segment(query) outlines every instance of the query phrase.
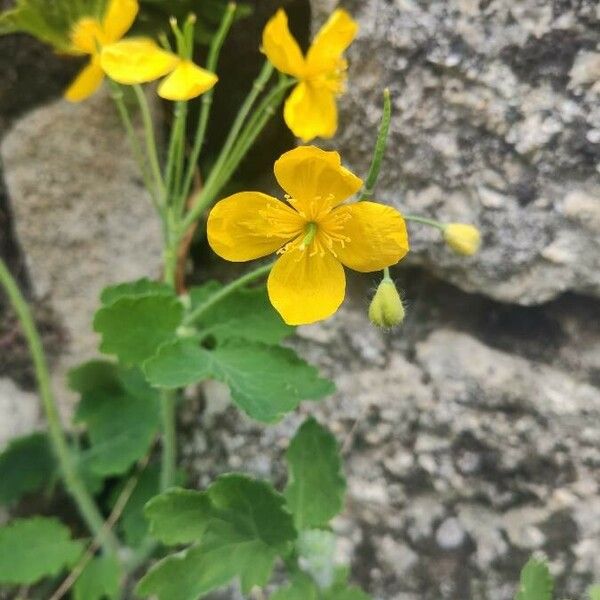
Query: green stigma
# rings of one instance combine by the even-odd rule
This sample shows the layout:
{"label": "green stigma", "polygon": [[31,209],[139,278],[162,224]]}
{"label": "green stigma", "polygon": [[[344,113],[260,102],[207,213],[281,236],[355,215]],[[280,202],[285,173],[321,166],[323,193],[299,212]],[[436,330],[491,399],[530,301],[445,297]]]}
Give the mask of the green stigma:
{"label": "green stigma", "polygon": [[317,230],[317,224],[313,222],[309,222],[306,227],[306,234],[303,240],[301,246],[303,250],[308,247],[315,237]]}

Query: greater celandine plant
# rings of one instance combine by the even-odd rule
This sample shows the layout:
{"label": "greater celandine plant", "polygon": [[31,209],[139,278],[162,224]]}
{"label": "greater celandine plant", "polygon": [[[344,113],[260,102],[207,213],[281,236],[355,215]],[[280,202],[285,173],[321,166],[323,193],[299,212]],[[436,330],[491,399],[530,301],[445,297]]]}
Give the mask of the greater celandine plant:
{"label": "greater celandine plant", "polygon": [[[166,600],[194,600],[237,579],[245,596],[270,585],[277,562],[282,568],[273,600],[361,600],[369,596],[348,582],[348,569],[335,564],[331,520],[343,509],[345,486],[338,443],[325,425],[308,418],[290,442],[286,455],[288,482],[281,492],[270,483],[237,473],[224,474],[202,492],[185,488],[185,475],[177,470],[176,411],[186,387],[213,378],[229,386],[232,402],[254,420],[273,424],[305,400],[316,400],[333,392],[334,385],[282,343],[296,326],[328,318],[339,308],[345,296],[345,267],[362,272],[384,272],[368,314],[375,325],[387,328],[399,325],[405,316],[402,301],[388,270],[409,252],[406,218],[439,228],[450,247],[464,256],[476,253],[480,240],[476,228],[403,215],[394,208],[375,202],[373,193],[385,148],[391,113],[389,93],[385,92],[383,115],[370,171],[364,181],[344,167],[338,153],[304,145],[285,153],[273,167],[282,190],[279,199],[257,191],[237,193],[219,201],[221,192],[277,108],[285,99],[284,117],[291,130],[306,143],[317,137],[331,137],[337,129],[336,97],[344,90],[347,65],[342,55],[357,33],[357,25],[344,10],[336,10],[320,30],[305,57],[289,32],[285,11],[279,10],[264,28],[262,47],[267,59],[232,125],[218,158],[198,189],[193,186],[209,118],[220,50],[235,17],[236,4],[229,4],[211,44],[204,68],[193,63],[195,17],[170,22],[173,43],[168,38],[126,37],[138,14],[138,0],[110,0],[101,10],[79,13],[71,29],[69,52],[89,56],[89,61],[64,94],[69,101],[84,101],[107,81],[164,233],[164,280],[119,282],[103,290],[94,323],[104,358],[85,363],[69,372],[69,387],[80,395],[72,429],[65,430],[60,422],[43,349],[29,308],[4,263],[0,262],[0,280],[19,318],[30,347],[49,430],[16,439],[0,454],[0,503],[11,508],[26,495],[48,490],[59,482],[73,500],[87,533],[46,515],[15,519],[0,529],[0,584],[18,587],[21,597],[92,600],[121,597],[135,583],[135,595]],[[249,261],[276,254],[276,261],[264,263],[226,285],[213,280],[183,293],[177,284],[178,262],[190,236],[208,210],[207,236],[213,251],[228,261]],[[146,90],[141,85],[159,80],[158,95],[173,103],[173,119],[164,161],[157,147]],[[186,147],[189,101],[202,95],[191,148]],[[144,128],[139,140],[123,88],[132,87]]]}

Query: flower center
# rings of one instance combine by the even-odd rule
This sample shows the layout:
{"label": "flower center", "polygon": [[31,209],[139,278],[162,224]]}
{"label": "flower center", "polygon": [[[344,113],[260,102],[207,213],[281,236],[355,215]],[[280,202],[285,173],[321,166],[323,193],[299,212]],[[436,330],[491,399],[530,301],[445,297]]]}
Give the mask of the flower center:
{"label": "flower center", "polygon": [[311,244],[314,239],[318,229],[317,223],[313,222],[309,222],[306,226],[305,230],[306,234],[301,244],[300,245],[300,249],[304,250]]}

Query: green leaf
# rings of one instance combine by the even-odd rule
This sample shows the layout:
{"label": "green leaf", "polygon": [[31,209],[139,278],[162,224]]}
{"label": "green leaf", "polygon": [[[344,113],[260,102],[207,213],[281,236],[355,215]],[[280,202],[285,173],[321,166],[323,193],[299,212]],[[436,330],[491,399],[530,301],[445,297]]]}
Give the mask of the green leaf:
{"label": "green leaf", "polygon": [[99,556],[92,559],[85,568],[75,583],[73,589],[73,594],[74,600],[103,600],[107,598],[112,600],[118,597],[122,573],[119,563],[117,559],[109,556]]}
{"label": "green leaf", "polygon": [[160,416],[159,396],[157,391],[150,387],[139,370],[127,368],[116,364],[99,361],[91,361],[69,372],[69,381],[71,388],[81,392],[82,398],[75,415],[75,422],[87,424],[91,446],[81,451],[79,458],[82,470],[103,476],[121,474],[127,471],[132,464],[146,454],[159,428]]}
{"label": "green leaf", "polygon": [[65,568],[74,564],[82,554],[83,544],[79,541],[71,541],[70,530],[57,519],[40,517],[34,517],[29,519],[17,519],[5,526],[0,528],[0,583],[12,585],[30,585],[47,576],[56,576]]}
{"label": "green leaf", "polygon": [[105,306],[112,304],[118,300],[126,297],[131,298],[147,296],[161,296],[176,297],[173,290],[167,283],[153,281],[146,278],[143,278],[136,281],[123,283],[107,287],[102,291],[100,297],[101,303]]}
{"label": "green leaf", "polygon": [[600,600],[600,584],[597,584],[590,587],[587,592],[589,599],[590,600]]}
{"label": "green leaf", "polygon": [[300,572],[293,577],[291,584],[276,591],[270,598],[270,600],[320,600],[320,596],[318,588],[309,576]]}
{"label": "green leaf", "polygon": [[[244,339],[271,344],[277,344],[294,332],[294,328],[286,324],[272,306],[269,300],[265,286],[257,288],[249,289],[241,289],[231,294],[208,310],[195,324],[202,329],[202,335],[212,335],[219,343],[231,339]],[[216,282],[212,281],[200,287],[192,288],[190,294],[192,309],[204,303],[215,293],[224,286]]]}
{"label": "green leaf", "polygon": [[136,591],[144,597],[154,595],[161,600],[194,600],[227,583],[236,577],[240,577],[243,593],[247,594],[254,585],[264,586],[270,578],[276,557],[286,552],[296,536],[291,516],[284,508],[284,499],[268,483],[233,474],[220,477],[206,492],[191,492],[183,490],[172,490],[149,503],[147,510],[152,532],[159,537],[178,543],[196,538],[197,544],[182,552],[170,556],[156,564],[142,579]]}
{"label": "green leaf", "polygon": [[291,349],[240,340],[229,342],[210,351],[195,345],[193,341],[186,339],[163,345],[154,358],[147,361],[144,367],[147,379],[155,386],[174,388],[190,384],[211,377],[225,383],[230,387],[233,401],[251,417],[264,422],[274,422],[287,412],[295,409],[302,400],[316,399],[334,391],[333,383],[319,377],[317,370],[298,357]]}
{"label": "green leaf", "polygon": [[45,433],[34,433],[30,435],[12,440],[6,448],[0,455],[0,504],[8,505],[18,501],[24,494],[37,491],[42,489],[51,483],[55,475],[57,464],[48,438]]}
{"label": "green leaf", "polygon": [[337,442],[334,436],[313,418],[309,418],[301,427],[291,442],[286,455],[289,468],[289,479],[284,493],[288,506],[293,514],[296,526],[299,530],[323,527],[342,510],[345,490],[345,480],[341,471],[341,462]]}
{"label": "green leaf", "polygon": [[515,600],[552,600],[553,586],[553,579],[550,573],[546,562],[538,560],[532,557],[522,569],[520,579],[520,586]]}
{"label": "green leaf", "polygon": [[162,542],[169,545],[192,543],[202,538],[211,519],[213,506],[207,493],[200,493],[196,491],[174,488],[154,498],[146,505],[144,513],[150,524],[150,533]]}
{"label": "green leaf", "polygon": [[335,585],[323,595],[323,600],[371,600],[371,597],[358,587],[354,586],[349,586],[345,584],[338,584],[340,585]]}
{"label": "green leaf", "polygon": [[94,330],[101,334],[102,338],[100,349],[104,353],[117,355],[122,363],[140,363],[155,354],[160,345],[175,339],[177,329],[181,323],[183,315],[183,307],[178,299],[160,293],[151,295],[120,298],[111,304],[100,309],[96,314],[94,320]]}

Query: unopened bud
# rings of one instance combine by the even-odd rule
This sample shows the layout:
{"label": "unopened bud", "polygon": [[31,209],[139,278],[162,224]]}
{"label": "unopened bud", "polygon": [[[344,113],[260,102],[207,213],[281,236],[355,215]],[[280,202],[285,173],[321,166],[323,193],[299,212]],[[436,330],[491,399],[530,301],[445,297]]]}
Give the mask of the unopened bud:
{"label": "unopened bud", "polygon": [[384,328],[389,328],[401,324],[405,316],[405,311],[400,296],[394,283],[390,278],[385,277],[379,285],[371,303],[369,309],[369,318],[374,325]]}
{"label": "unopened bud", "polygon": [[481,236],[479,231],[474,225],[458,223],[450,223],[445,226],[443,232],[444,238],[447,244],[458,254],[466,256],[474,255],[479,249],[481,242]]}

